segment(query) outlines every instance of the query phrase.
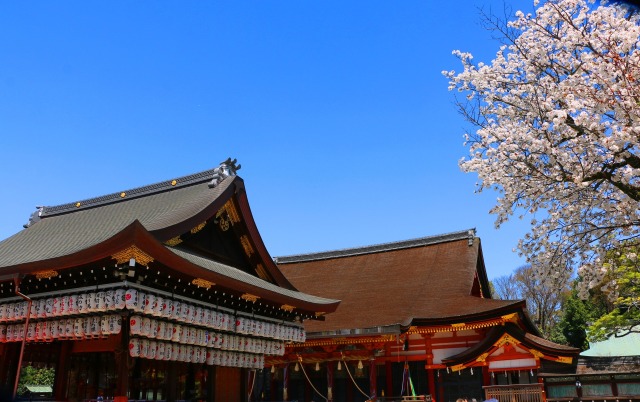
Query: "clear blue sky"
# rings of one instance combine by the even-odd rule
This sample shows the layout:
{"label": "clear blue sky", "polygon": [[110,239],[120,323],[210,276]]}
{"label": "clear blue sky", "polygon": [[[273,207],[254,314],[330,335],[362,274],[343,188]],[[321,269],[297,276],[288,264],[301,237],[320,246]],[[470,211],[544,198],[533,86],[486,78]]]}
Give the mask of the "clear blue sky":
{"label": "clear blue sky", "polygon": [[[445,233],[476,227],[482,240],[489,278],[505,275],[525,262],[511,251],[528,224],[517,220],[496,231],[489,210],[498,194],[474,195],[475,176],[461,173],[456,163],[467,153],[462,138],[466,125],[455,109],[442,70],[461,69],[458,60],[450,54],[454,48],[472,52],[477,60],[490,61],[499,46],[479,24],[478,6],[502,13],[503,1],[278,1],[128,1],[0,2],[0,167],[3,173],[0,202],[0,239],[19,231],[36,205],[54,205],[114,192],[212,168],[229,156],[239,159],[255,219],[272,256],[359,246]],[[506,1],[515,8],[531,9],[531,1]]]}

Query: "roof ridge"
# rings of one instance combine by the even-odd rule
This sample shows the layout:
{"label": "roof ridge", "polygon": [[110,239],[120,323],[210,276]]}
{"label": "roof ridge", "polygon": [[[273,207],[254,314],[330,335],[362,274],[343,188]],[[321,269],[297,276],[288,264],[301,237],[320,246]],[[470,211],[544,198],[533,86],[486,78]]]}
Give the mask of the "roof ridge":
{"label": "roof ridge", "polygon": [[210,187],[214,187],[227,177],[236,175],[236,170],[240,169],[240,165],[236,165],[236,160],[229,159],[221,163],[218,167],[211,169],[168,180],[166,180],[122,191],[82,200],[53,206],[38,206],[36,212],[32,213],[28,224],[24,225],[26,227],[30,226],[41,219],[46,217],[64,214],[120,202],[186,187],[207,181],[211,181]]}
{"label": "roof ridge", "polygon": [[274,260],[277,264],[303,262],[368,254],[416,247],[453,241],[467,239],[471,242],[475,237],[476,231],[475,227],[470,229],[448,233],[393,242],[381,243],[372,245],[310,253],[275,257]]}

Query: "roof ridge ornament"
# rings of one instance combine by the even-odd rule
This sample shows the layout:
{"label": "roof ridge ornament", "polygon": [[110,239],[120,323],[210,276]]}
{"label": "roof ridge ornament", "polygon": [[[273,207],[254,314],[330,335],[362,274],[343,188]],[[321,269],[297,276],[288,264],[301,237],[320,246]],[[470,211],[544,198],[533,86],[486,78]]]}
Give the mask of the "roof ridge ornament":
{"label": "roof ridge ornament", "polygon": [[231,159],[229,156],[226,161],[221,162],[218,168],[214,169],[214,173],[211,181],[209,184],[209,188],[214,188],[227,177],[233,176],[237,176],[237,171],[241,169],[241,165],[237,163],[237,159]]}
{"label": "roof ridge ornament", "polygon": [[36,206],[36,211],[34,212],[30,215],[28,223],[24,224],[22,227],[27,228],[41,220],[41,216],[44,210],[44,206]]}
{"label": "roof ridge ornament", "polygon": [[471,229],[467,231],[469,232],[467,233],[468,237],[468,246],[472,246],[475,238],[476,233],[476,229],[474,228]]}

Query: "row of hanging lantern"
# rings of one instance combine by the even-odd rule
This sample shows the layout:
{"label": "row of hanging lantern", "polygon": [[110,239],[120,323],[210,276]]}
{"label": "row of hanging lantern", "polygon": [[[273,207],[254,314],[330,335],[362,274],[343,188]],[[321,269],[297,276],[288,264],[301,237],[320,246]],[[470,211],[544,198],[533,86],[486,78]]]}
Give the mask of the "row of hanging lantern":
{"label": "row of hanging lantern", "polygon": [[151,294],[142,292],[135,289],[127,289],[125,300],[126,308],[142,314],[171,319],[181,323],[198,325],[213,329],[276,339],[285,341],[304,342],[306,335],[302,328],[240,316],[236,316],[205,307],[164,298]]}
{"label": "row of hanging lantern", "polygon": [[235,350],[243,352],[257,353],[273,355],[284,355],[284,342],[280,341],[257,338],[253,338],[225,333],[213,332],[206,329],[198,328],[192,326],[176,324],[159,320],[153,318],[138,316],[132,316],[129,321],[131,335],[186,344],[226,350]]}
{"label": "row of hanging lantern", "polygon": [[[27,328],[27,341],[48,342],[56,340],[77,340],[98,338],[120,333],[121,329],[121,318],[119,314],[110,315],[96,316],[44,321],[30,322]],[[0,342],[15,342],[22,341],[24,336],[24,324],[10,324],[8,325],[0,325]]]}
{"label": "row of hanging lantern", "polygon": [[[117,289],[113,290],[101,291],[86,293],[65,295],[39,299],[33,299],[30,312],[30,318],[48,318],[72,315],[85,314],[115,310],[120,310],[125,308],[125,289]],[[20,301],[20,302],[0,304],[0,322],[4,322],[20,320],[26,318],[27,308],[27,301]]]}
{"label": "row of hanging lantern", "polygon": [[260,368],[264,367],[264,355],[248,353],[210,349],[203,347],[188,345],[181,345],[173,343],[134,338],[129,341],[129,356],[155,360],[176,361],[221,366],[251,368]]}
{"label": "row of hanging lantern", "polygon": [[[40,319],[72,315],[79,315],[126,309],[142,314],[177,321],[181,323],[192,324],[218,330],[238,333],[287,341],[304,342],[306,338],[304,330],[299,327],[233,315],[191,303],[183,302],[132,289],[110,289],[86,293],[58,296],[33,300],[30,313],[30,318]],[[0,323],[6,322],[19,321],[26,318],[28,305],[26,301],[0,304]]]}

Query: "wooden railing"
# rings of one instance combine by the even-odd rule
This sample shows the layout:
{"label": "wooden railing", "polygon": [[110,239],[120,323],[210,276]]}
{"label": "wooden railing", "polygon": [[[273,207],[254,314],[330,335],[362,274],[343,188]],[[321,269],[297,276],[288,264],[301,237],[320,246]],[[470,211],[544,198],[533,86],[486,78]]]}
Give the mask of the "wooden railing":
{"label": "wooden railing", "polygon": [[483,388],[485,392],[485,399],[495,399],[501,402],[544,402],[544,398],[543,394],[544,392],[542,384],[522,384],[520,385],[504,385],[484,386]]}

